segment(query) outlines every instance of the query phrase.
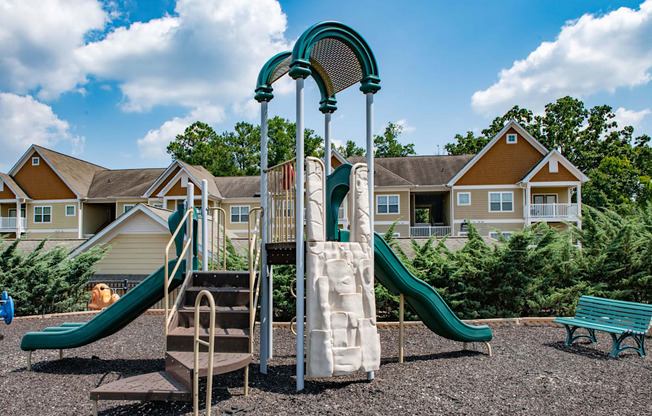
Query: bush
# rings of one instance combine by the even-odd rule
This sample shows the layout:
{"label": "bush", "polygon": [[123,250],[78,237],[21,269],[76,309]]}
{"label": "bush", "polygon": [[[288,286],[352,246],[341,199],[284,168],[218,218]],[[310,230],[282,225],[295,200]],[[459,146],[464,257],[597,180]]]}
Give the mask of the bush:
{"label": "bush", "polygon": [[0,288],[9,292],[15,303],[16,316],[66,312],[84,310],[90,299],[90,292],[85,292],[85,287],[90,278],[94,273],[93,265],[102,258],[107,249],[95,247],[73,258],[68,258],[69,251],[65,247],[58,246],[48,251],[43,251],[46,240],[42,241],[32,253],[26,254],[17,249],[19,239],[7,245],[0,241]]}

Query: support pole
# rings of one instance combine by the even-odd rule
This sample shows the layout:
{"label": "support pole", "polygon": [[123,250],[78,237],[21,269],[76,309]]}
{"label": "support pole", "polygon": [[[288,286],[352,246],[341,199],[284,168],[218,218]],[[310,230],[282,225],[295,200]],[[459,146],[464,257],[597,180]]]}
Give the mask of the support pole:
{"label": "support pole", "polygon": [[401,292],[399,300],[399,359],[398,357],[399,363],[404,363],[404,294]]}
{"label": "support pole", "polygon": [[296,308],[296,321],[297,325],[296,348],[296,388],[298,392],[304,389],[304,299],[304,215],[304,188],[303,184],[304,180],[304,115],[303,111],[304,101],[304,79],[298,78],[296,81],[296,211],[295,226],[296,234],[295,238],[296,244],[296,293],[297,297]]}
{"label": "support pole", "polygon": [[[187,186],[187,192],[186,209],[190,210],[194,209],[194,185],[189,179]],[[194,253],[193,252],[193,245],[194,244],[190,243],[187,254],[187,273],[191,273],[193,268],[192,262]],[[192,229],[194,218],[194,214],[190,214],[188,218],[188,223],[186,229],[187,236],[190,237],[192,233]]]}
{"label": "support pole", "polygon": [[332,116],[331,113],[324,113],[325,127],[324,135],[325,147],[325,153],[324,158],[325,170],[327,176],[331,173],[331,120]]}
{"label": "support pole", "polygon": [[[271,298],[271,277],[268,272],[266,246],[268,237],[267,220],[263,218],[261,222],[261,280],[262,291],[261,296],[260,331],[260,372],[267,375],[267,360],[271,358],[272,340],[271,313],[272,309]],[[264,101],[261,104],[261,158],[260,162],[261,170],[261,187],[260,191],[261,205],[264,216],[268,216],[267,197],[267,175],[266,171],[268,163],[268,102]]]}
{"label": "support pole", "polygon": [[201,208],[202,218],[202,232],[201,236],[202,246],[202,271],[208,271],[208,182],[205,178],[202,182],[202,204]]}
{"label": "support pole", "polygon": [[[366,147],[367,153],[366,157],[368,172],[368,186],[369,208],[370,238],[369,244],[370,246],[372,265],[374,260],[374,215],[375,209],[374,198],[374,157],[373,134],[373,100],[374,94],[369,92],[365,94],[366,96]],[[375,372],[371,371],[367,373],[367,379],[372,380]]]}

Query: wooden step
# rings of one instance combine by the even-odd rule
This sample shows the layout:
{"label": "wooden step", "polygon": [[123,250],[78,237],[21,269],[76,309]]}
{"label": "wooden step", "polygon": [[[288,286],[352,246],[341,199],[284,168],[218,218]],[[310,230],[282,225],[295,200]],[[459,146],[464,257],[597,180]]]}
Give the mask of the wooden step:
{"label": "wooden step", "polygon": [[191,390],[183,383],[170,374],[164,371],[160,371],[117,380],[117,381],[105,384],[93,389],[90,393],[90,400],[140,400],[163,401],[191,401]]}
{"label": "wooden step", "polygon": [[[166,371],[182,384],[191,392],[194,373],[194,354],[191,352],[167,352],[165,361]],[[227,373],[246,367],[252,360],[251,354],[245,353],[214,353],[213,374],[216,375]],[[198,370],[199,372],[199,377],[207,377],[209,353],[200,353]]]}
{"label": "wooden step", "polygon": [[[216,306],[215,317],[215,328],[240,328],[242,329],[249,328],[250,323],[249,310],[246,306]],[[195,307],[181,307],[177,312],[178,319],[177,323],[177,327],[194,328],[194,323]],[[200,306],[200,327],[209,327],[210,323],[210,309],[206,306]]]}
{"label": "wooden step", "polygon": [[195,271],[193,274],[192,286],[197,287],[221,287],[244,288],[249,288],[250,284],[250,276],[248,271]]}
{"label": "wooden step", "polygon": [[[232,353],[247,353],[249,348],[249,329],[235,328],[226,329],[220,328],[216,328],[215,333],[215,352]],[[178,327],[169,331],[167,338],[167,351],[183,351],[192,352],[194,347],[193,338],[194,340],[194,327],[187,328],[183,327]],[[200,339],[208,342],[209,336],[209,332],[208,328],[199,328]],[[205,352],[209,349],[206,346],[200,345],[200,351]]]}
{"label": "wooden step", "polygon": [[[213,287],[197,287],[191,286],[186,289],[184,305],[191,307],[194,307],[196,299],[199,294],[202,290],[208,290],[212,295],[215,302],[216,306],[247,306],[249,302],[249,288]],[[207,302],[207,300],[202,300],[202,303]]]}

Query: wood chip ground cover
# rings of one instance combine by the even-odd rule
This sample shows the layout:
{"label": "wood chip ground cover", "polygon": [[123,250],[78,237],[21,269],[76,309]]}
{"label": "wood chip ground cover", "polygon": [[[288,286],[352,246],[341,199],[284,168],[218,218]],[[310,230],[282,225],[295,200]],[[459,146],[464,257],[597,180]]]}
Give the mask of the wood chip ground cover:
{"label": "wood chip ground cover", "polygon": [[[294,337],[287,328],[275,328],[275,358],[271,361],[268,375],[259,375],[257,365],[251,368],[249,397],[243,396],[243,371],[215,377],[213,396],[213,413],[219,415],[387,415],[391,414],[428,415],[438,414],[453,415],[631,415],[650,414],[652,407],[652,360],[628,351],[616,359],[607,357],[612,342],[608,334],[598,333],[598,345],[583,343],[570,347],[564,347],[565,330],[561,327],[494,326],[494,357],[488,358],[482,344],[470,344],[471,351],[461,351],[461,344],[441,338],[422,327],[406,327],[405,363],[397,364],[398,329],[394,328],[380,329],[383,362],[373,381],[367,381],[364,374],[321,380],[307,380],[305,392],[295,393]],[[58,360],[58,351],[36,351],[33,356],[33,372],[26,372],[26,353],[19,349],[22,334],[67,322],[89,320],[88,315],[44,319],[16,320],[9,326],[0,323],[0,413],[8,415],[88,415],[92,411],[88,392],[99,385],[124,377],[163,370],[163,353],[162,315],[144,315],[113,336],[85,347],[66,351],[64,360]],[[100,415],[192,415],[192,405],[180,403],[101,401],[99,405]]]}

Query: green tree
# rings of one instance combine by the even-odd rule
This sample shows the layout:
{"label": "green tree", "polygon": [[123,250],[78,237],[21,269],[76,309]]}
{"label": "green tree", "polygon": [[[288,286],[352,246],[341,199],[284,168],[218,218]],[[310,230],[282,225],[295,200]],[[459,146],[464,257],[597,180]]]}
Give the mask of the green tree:
{"label": "green tree", "polygon": [[[289,120],[276,116],[268,121],[268,135],[269,139],[268,166],[273,166],[291,159],[296,156],[296,123],[291,123]],[[315,134],[313,130],[305,128],[304,131],[304,151],[306,156],[323,157],[323,138]]]}
{"label": "green tree", "polygon": [[356,143],[351,140],[347,140],[344,146],[337,146],[337,151],[345,158],[356,156],[363,156],[367,153],[365,149],[356,145]]}
{"label": "green tree", "polygon": [[382,135],[376,135],[374,139],[374,145],[376,149],[373,156],[380,158],[389,157],[402,157],[416,154],[414,148],[414,144],[401,144],[398,139],[402,132],[403,128],[401,125],[389,122]]}

